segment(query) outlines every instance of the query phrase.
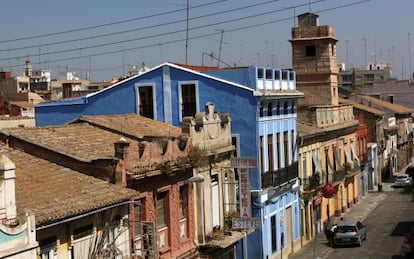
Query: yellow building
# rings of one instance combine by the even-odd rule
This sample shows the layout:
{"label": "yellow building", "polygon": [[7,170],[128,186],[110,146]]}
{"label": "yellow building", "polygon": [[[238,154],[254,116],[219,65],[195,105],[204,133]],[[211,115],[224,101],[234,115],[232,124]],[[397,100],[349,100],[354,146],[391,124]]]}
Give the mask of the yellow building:
{"label": "yellow building", "polygon": [[[322,231],[324,223],[341,215],[357,201],[358,193],[358,176],[360,172],[357,150],[357,140],[356,135],[358,123],[354,118],[352,105],[348,103],[340,104],[338,98],[338,84],[337,77],[338,71],[336,57],[336,43],[335,32],[331,26],[319,26],[319,16],[311,13],[306,13],[298,16],[298,27],[292,28],[292,64],[297,76],[297,89],[306,95],[298,101],[298,112],[297,127],[299,134],[299,176],[302,181],[302,239],[304,243],[312,239],[315,233]],[[332,194],[327,198],[323,188],[331,188]]]}

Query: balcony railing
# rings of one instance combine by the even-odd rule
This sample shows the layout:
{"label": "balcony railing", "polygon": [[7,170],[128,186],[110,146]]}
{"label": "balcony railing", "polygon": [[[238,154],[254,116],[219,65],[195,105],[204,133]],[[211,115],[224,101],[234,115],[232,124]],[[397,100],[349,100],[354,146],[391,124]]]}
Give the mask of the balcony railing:
{"label": "balcony railing", "polygon": [[266,188],[272,186],[279,186],[292,180],[298,177],[298,162],[294,162],[290,166],[275,171],[265,172],[262,176],[262,188]]}
{"label": "balcony railing", "polygon": [[352,168],[345,168],[345,167],[338,170],[334,173],[333,174],[333,178],[332,176],[333,182],[341,181],[344,180],[346,176],[350,176],[355,173],[356,173],[360,170],[360,166],[355,166]]}
{"label": "balcony railing", "polygon": [[314,190],[320,186],[321,184],[321,179],[320,175],[313,175],[306,178],[302,179],[303,190],[306,191],[310,191]]}

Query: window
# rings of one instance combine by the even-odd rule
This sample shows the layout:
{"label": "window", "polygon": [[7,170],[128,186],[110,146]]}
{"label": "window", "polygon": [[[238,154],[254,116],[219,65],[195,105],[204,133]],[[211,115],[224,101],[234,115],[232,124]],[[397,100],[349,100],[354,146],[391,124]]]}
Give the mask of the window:
{"label": "window", "polygon": [[280,115],[280,103],[278,102],[277,104],[276,115]]}
{"label": "window", "polygon": [[339,160],[337,152],[337,148],[335,145],[333,148],[333,171],[336,172],[337,170],[337,163],[339,163]]}
{"label": "window", "polygon": [[289,149],[288,144],[288,135],[289,135],[287,131],[285,131],[284,134],[284,163],[285,163],[284,167],[287,167],[289,164],[289,158],[288,147]]}
{"label": "window", "polygon": [[263,136],[261,136],[259,137],[260,147],[260,164],[261,172],[263,175],[264,171],[264,151]]}
{"label": "window", "polygon": [[281,71],[277,70],[273,73],[276,73],[274,74],[275,76],[275,80],[279,80],[280,78],[280,72]]}
{"label": "window", "polygon": [[273,152],[273,135],[269,134],[267,138],[268,150],[268,156],[269,168],[269,172],[270,172],[274,171],[274,167]]}
{"label": "window", "polygon": [[188,187],[186,184],[185,186],[181,186],[179,191],[180,205],[180,219],[184,219],[187,218],[187,209],[188,191]]}
{"label": "window", "polygon": [[292,151],[291,149],[292,158],[292,162],[294,161],[296,156],[298,147],[297,146],[295,132],[294,130],[291,130],[291,145]]}
{"label": "window", "polygon": [[304,48],[306,48],[305,51],[305,55],[308,57],[312,57],[316,56],[316,49],[315,45],[308,45]]}
{"label": "window", "polygon": [[290,113],[288,111],[288,104],[286,101],[284,104],[284,109],[283,113],[286,114]]}
{"label": "window", "polygon": [[165,191],[164,193],[157,194],[157,205],[156,203],[157,209],[157,217],[158,229],[165,227],[167,227],[166,212],[166,198],[167,196]]}
{"label": "window", "polygon": [[134,225],[134,229],[135,237],[138,238],[141,236],[141,230],[142,212],[142,206],[141,201],[136,201],[134,204]]}
{"label": "window", "polygon": [[287,80],[288,79],[288,75],[289,71],[283,70],[282,73],[282,80]]}
{"label": "window", "polygon": [[276,137],[277,139],[276,138],[277,147],[276,145],[277,155],[276,153],[277,158],[278,168],[281,168],[281,161],[280,146],[280,133],[277,133]]}
{"label": "window", "polygon": [[57,238],[56,236],[52,236],[47,238],[46,238],[39,241],[40,251],[40,258],[43,259],[51,259],[56,258],[55,255],[55,251],[57,248]]}
{"label": "window", "polygon": [[140,86],[139,88],[138,86],[139,98],[139,102],[138,100],[139,108],[139,115],[149,118],[154,119],[154,106],[153,91],[152,86]]}
{"label": "window", "polygon": [[264,111],[263,104],[260,104],[259,109],[259,117],[263,117],[264,115]]}
{"label": "window", "polygon": [[271,216],[271,241],[272,251],[273,253],[277,251],[277,241],[276,224],[276,215],[272,215],[274,216]]}
{"label": "window", "polygon": [[94,225],[90,224],[74,229],[73,232],[73,237],[71,253],[70,258],[77,259],[88,258],[89,250],[92,244],[93,238],[92,233],[93,235],[93,226]]}
{"label": "window", "polygon": [[267,110],[267,114],[268,116],[272,116],[273,114],[273,104],[274,103],[270,102],[268,104]]}
{"label": "window", "polygon": [[93,232],[93,225],[91,224],[80,227],[73,230],[73,237],[74,239],[78,239],[92,234]]}
{"label": "window", "polygon": [[181,84],[181,99],[182,101],[181,106],[182,104],[181,111],[182,117],[190,116],[194,116],[196,112],[196,88],[195,84]]}
{"label": "window", "polygon": [[303,152],[302,163],[303,163],[302,168],[302,176],[305,177],[308,175],[307,170],[307,153],[305,152]]}

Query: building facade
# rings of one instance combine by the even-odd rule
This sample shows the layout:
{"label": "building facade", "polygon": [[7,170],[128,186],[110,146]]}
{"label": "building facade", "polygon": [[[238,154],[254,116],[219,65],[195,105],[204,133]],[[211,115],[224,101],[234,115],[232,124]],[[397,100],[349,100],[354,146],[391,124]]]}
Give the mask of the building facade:
{"label": "building facade", "polygon": [[34,215],[29,211],[25,213],[21,210],[17,211],[16,200],[16,192],[15,188],[16,172],[16,165],[5,155],[1,153],[0,162],[0,242],[0,257],[13,259],[36,258],[36,251],[38,244],[36,241],[36,236],[34,219]]}
{"label": "building facade", "polygon": [[189,68],[171,63],[166,63],[93,94],[84,97],[47,103],[36,106],[36,125],[46,125],[61,124],[74,119],[83,114],[115,114],[134,113],[177,126],[181,125],[185,116],[192,116],[201,110],[204,103],[213,102],[216,110],[230,112],[232,120],[231,128],[233,144],[236,148],[236,157],[256,158],[257,166],[249,169],[249,187],[251,191],[245,207],[251,213],[246,216],[257,218],[262,227],[237,244],[237,256],[259,258],[286,256],[299,247],[299,193],[291,187],[298,186],[297,177],[296,124],[297,99],[304,95],[296,90],[295,73],[287,70],[260,68],[256,67],[225,69],[198,67]]}
{"label": "building facade", "polygon": [[297,89],[305,94],[305,97],[298,102],[298,117],[299,141],[302,146],[299,151],[299,175],[304,181],[302,188],[302,238],[305,242],[314,238],[314,234],[321,231],[323,224],[339,216],[358,201],[358,180],[360,176],[360,166],[357,151],[358,143],[357,132],[358,122],[354,118],[352,105],[348,103],[339,103],[338,88],[338,71],[336,59],[336,40],[333,27],[319,25],[319,16],[311,13],[306,13],[298,16],[298,27],[292,28],[292,36],[290,40],[292,47],[292,60],[293,68],[297,75]]}
{"label": "building facade", "polygon": [[[0,233],[2,242],[1,258],[89,258],[97,256],[111,256],[117,258],[129,256],[130,252],[129,237],[129,227],[123,223],[129,220],[129,206],[130,202],[137,193],[135,191],[112,185],[103,181],[55,164],[25,152],[21,150],[32,150],[29,145],[21,145],[11,140],[8,144],[0,144],[0,151],[3,156],[2,163],[5,177],[2,192],[1,197],[7,198],[6,209],[1,208],[5,213]],[[13,220],[13,207],[18,204],[19,217]],[[16,191],[12,190],[13,173],[15,173]],[[15,193],[16,203],[12,203],[12,197]],[[20,214],[25,211],[32,214]],[[14,250],[15,254],[9,254]],[[20,256],[16,252],[20,250]]]}

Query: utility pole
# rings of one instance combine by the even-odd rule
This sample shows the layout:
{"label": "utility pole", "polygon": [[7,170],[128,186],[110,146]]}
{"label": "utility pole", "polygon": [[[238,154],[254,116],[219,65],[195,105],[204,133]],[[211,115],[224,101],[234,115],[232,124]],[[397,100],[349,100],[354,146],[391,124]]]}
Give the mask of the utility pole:
{"label": "utility pole", "polygon": [[345,40],[346,48],[346,69],[344,70],[348,70],[349,63],[348,56],[348,46],[349,40],[347,39]]}
{"label": "utility pole", "polygon": [[364,44],[364,57],[365,57],[364,61],[365,63],[364,65],[366,68],[367,64],[367,47],[366,43],[367,39],[365,38],[363,38]]}
{"label": "utility pole", "polygon": [[185,51],[185,63],[187,66],[188,56],[188,41],[189,25],[189,0],[187,0],[186,9],[186,34]]}
{"label": "utility pole", "polygon": [[224,29],[221,30],[221,35],[219,49],[218,63],[217,65],[219,68],[221,60],[221,55],[223,40]]}
{"label": "utility pole", "polygon": [[409,81],[412,81],[413,77],[412,78],[413,74],[413,73],[411,65],[411,49],[410,38],[410,34],[408,31],[408,46],[409,62]]}

